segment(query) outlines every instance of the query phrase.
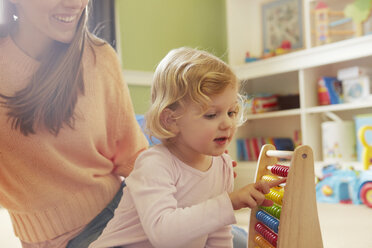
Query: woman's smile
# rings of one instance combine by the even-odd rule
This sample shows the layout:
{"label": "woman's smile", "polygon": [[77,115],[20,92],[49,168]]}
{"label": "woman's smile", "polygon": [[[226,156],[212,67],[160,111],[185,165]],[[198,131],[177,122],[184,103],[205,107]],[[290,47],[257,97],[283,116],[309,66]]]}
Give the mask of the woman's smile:
{"label": "woman's smile", "polygon": [[57,20],[58,21],[65,23],[72,23],[76,20],[77,16],[75,15],[53,15],[53,18]]}

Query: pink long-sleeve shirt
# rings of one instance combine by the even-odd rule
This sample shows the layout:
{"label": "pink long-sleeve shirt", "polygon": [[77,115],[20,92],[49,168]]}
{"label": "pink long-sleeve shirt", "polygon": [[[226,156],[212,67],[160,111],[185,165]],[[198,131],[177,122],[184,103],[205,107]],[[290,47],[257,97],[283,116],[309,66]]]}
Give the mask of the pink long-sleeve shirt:
{"label": "pink long-sleeve shirt", "polygon": [[97,248],[119,246],[130,248],[159,247],[163,248],[188,247],[232,247],[232,237],[230,224],[235,224],[235,219],[233,209],[228,193],[233,190],[233,177],[232,162],[229,156],[225,154],[217,157],[213,157],[213,162],[208,171],[204,172],[195,169],[182,162],[169,152],[167,148],[162,145],[158,145],[142,153],[136,161],[134,170],[126,180],[127,185],[124,189],[123,198],[115,212],[113,219],[109,222],[102,234],[89,248]]}
{"label": "pink long-sleeve shirt", "polygon": [[[127,85],[124,82],[118,57],[109,44],[93,46],[94,54],[90,46],[86,45],[83,58],[85,94],[79,96],[75,109],[76,115],[75,130],[65,126],[56,137],[43,128],[38,128],[35,135],[23,136],[20,131],[12,129],[8,119],[6,107],[0,105],[0,204],[9,211],[15,233],[22,241],[33,243],[49,240],[85,225],[95,217],[112,199],[120,187],[121,180],[119,175],[126,176],[130,173],[138,153],[147,147],[147,142],[136,121]],[[39,62],[31,58],[18,48],[10,37],[0,38],[0,93],[11,96],[18,90],[23,89],[39,66]]]}

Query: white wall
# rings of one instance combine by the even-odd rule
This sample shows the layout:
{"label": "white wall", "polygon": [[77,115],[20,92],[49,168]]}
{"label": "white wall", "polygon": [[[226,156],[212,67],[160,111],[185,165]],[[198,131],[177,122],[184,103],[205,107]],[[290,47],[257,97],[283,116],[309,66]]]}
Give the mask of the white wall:
{"label": "white wall", "polygon": [[10,219],[8,212],[4,209],[0,207],[0,247],[13,248],[20,248],[22,247],[20,241],[15,237]]}

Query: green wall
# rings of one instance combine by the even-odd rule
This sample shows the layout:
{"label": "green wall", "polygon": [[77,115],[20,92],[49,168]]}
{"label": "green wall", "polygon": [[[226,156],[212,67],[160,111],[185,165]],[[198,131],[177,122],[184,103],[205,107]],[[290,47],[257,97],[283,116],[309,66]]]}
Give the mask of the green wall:
{"label": "green wall", "polygon": [[134,108],[136,114],[142,114],[146,113],[150,105],[151,100],[150,98],[151,94],[151,90],[149,86],[129,85],[129,89]]}
{"label": "green wall", "polygon": [[[118,20],[120,27],[120,37],[123,67],[126,70],[154,71],[156,66],[169,50],[183,46],[187,46],[202,49],[212,53],[226,61],[227,57],[226,19],[225,0],[119,0],[115,0],[118,16]],[[150,87],[135,86],[131,84],[130,89],[132,98],[136,113],[144,113],[148,107],[149,101],[143,100],[150,98]]]}

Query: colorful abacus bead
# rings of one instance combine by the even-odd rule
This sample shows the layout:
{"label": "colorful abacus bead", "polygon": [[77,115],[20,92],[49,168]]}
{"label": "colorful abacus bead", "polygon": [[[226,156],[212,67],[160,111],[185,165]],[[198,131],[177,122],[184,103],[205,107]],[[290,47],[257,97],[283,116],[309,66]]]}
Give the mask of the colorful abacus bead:
{"label": "colorful abacus bead", "polygon": [[[262,175],[262,180],[268,182],[274,181],[279,179],[279,178],[278,176],[270,175],[264,175],[263,177]],[[281,187],[279,186],[276,186],[272,188],[279,190]]]}
{"label": "colorful abacus bead", "polygon": [[262,180],[269,182],[274,181],[278,179],[279,179],[279,177],[272,175],[264,175],[263,177],[262,175]]}
{"label": "colorful abacus bead", "polygon": [[256,235],[254,240],[256,244],[258,244],[260,248],[276,248],[273,246],[260,235]]}
{"label": "colorful abacus bead", "polygon": [[282,205],[282,200],[284,192],[283,191],[279,191],[274,189],[270,189],[270,192],[269,193],[265,195],[267,199],[271,200],[276,203],[280,205]]}
{"label": "colorful abacus bead", "polygon": [[289,169],[289,167],[288,166],[280,165],[275,165],[271,167],[271,173],[274,173],[272,174],[277,175],[283,177],[287,177]]}
{"label": "colorful abacus bead", "polygon": [[278,219],[280,219],[281,207],[275,204],[270,207],[262,206],[260,206],[261,209],[270,214]]}
{"label": "colorful abacus bead", "polygon": [[273,232],[262,223],[258,222],[255,226],[255,230],[259,233],[270,243],[274,246],[276,247],[278,238],[278,235]]}
{"label": "colorful abacus bead", "polygon": [[256,216],[257,220],[261,221],[261,222],[272,230],[276,233],[278,233],[279,222],[280,221],[275,218],[262,210],[258,210],[260,211],[257,211]]}

